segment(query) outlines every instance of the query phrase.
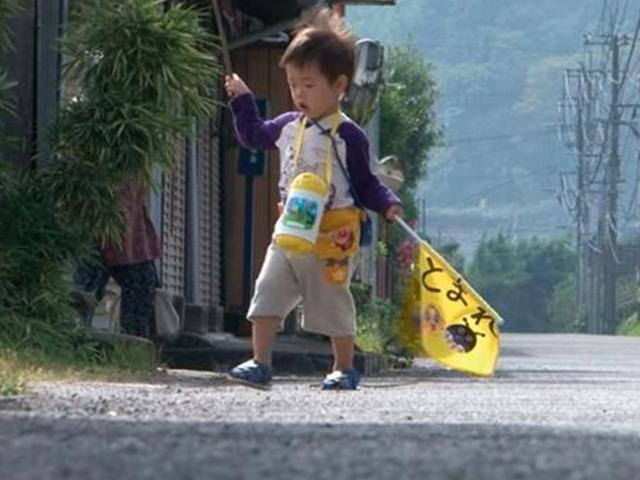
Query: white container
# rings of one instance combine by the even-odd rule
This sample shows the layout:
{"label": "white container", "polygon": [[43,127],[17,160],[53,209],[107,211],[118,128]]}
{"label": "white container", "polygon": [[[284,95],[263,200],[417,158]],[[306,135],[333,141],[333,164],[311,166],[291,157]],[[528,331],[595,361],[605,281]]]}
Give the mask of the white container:
{"label": "white container", "polygon": [[328,197],[328,190],[326,182],[316,174],[310,173],[304,173],[297,176],[291,185],[283,211],[275,226],[274,235],[275,243],[283,249],[301,252],[311,252],[315,245]]}

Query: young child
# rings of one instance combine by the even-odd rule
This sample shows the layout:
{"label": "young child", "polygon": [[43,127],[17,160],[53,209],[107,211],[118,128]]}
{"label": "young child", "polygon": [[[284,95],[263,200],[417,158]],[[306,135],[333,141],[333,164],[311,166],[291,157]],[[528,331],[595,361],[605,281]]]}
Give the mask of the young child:
{"label": "young child", "polygon": [[[281,162],[279,186],[282,202],[286,201],[291,183],[299,173],[312,172],[321,177],[330,176],[330,190],[320,230],[325,246],[308,253],[290,251],[271,241],[257,282],[247,317],[251,323],[254,358],[233,368],[229,375],[232,380],[258,388],[269,389],[272,377],[271,354],[276,332],[283,319],[302,300],[304,313],[303,329],[330,336],[334,357],[333,372],[324,379],[321,388],[355,390],[360,380],[360,374],[353,368],[355,325],[355,306],[349,287],[358,245],[360,220],[354,222],[352,212],[361,212],[355,206],[362,205],[384,216],[387,221],[392,221],[400,210],[400,200],[370,171],[369,144],[364,132],[340,110],[340,101],[347,91],[354,69],[354,39],[340,17],[323,8],[301,28],[284,53],[279,65],[285,69],[293,102],[298,111],[285,113],[269,121],[260,118],[252,93],[243,81],[235,74],[226,77],[225,87],[232,98],[231,104],[236,130],[242,144],[250,148],[279,149]],[[348,218],[340,226],[340,218]]]}

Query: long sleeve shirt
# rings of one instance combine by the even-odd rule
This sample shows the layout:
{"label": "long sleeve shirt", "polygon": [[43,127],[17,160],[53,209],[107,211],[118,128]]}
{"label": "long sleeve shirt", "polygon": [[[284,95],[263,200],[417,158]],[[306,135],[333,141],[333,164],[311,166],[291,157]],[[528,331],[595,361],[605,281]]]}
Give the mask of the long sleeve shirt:
{"label": "long sleeve shirt", "polygon": [[313,172],[324,178],[327,152],[330,152],[332,162],[331,191],[327,206],[331,209],[348,207],[354,205],[354,197],[351,192],[350,184],[343,171],[345,167],[356,195],[364,207],[384,215],[390,206],[401,203],[398,197],[377,178],[370,167],[369,144],[366,135],[359,126],[343,114],[334,138],[339,159],[337,158],[330,140],[323,130],[330,130],[331,118],[321,119],[318,123],[322,129],[312,123],[307,124],[299,160],[294,162],[295,138],[303,118],[300,112],[287,112],[267,121],[260,117],[253,95],[248,93],[239,96],[232,100],[231,104],[236,132],[240,141],[245,147],[265,150],[278,149],[280,153],[280,172],[279,187],[281,199],[285,200],[292,180],[301,172]]}
{"label": "long sleeve shirt", "polygon": [[119,188],[117,197],[121,204],[125,220],[125,231],[121,247],[110,244],[101,245],[101,251],[103,259],[106,265],[113,266],[128,265],[156,259],[161,256],[161,245],[159,237],[156,233],[148,213],[146,205],[146,193],[139,181],[134,179],[124,182]]}

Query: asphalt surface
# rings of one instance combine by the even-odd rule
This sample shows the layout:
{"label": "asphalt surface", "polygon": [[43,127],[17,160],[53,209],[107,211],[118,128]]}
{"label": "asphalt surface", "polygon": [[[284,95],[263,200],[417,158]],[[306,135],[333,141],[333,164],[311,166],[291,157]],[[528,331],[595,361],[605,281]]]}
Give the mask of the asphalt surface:
{"label": "asphalt surface", "polygon": [[502,355],[495,377],[477,380],[442,368],[427,360],[419,361],[412,369],[364,379],[359,392],[320,392],[320,378],[277,377],[272,391],[264,392],[227,384],[221,375],[201,372],[169,371],[150,384],[42,383],[25,397],[0,400],[0,480],[42,479],[361,479],[581,479],[640,479],[640,338],[546,335],[504,335]]}

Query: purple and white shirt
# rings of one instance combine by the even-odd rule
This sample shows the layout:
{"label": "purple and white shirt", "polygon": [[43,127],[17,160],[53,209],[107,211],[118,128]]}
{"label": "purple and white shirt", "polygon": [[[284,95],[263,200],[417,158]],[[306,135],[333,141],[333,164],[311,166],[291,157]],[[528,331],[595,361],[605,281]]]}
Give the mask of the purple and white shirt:
{"label": "purple and white shirt", "polygon": [[[298,112],[287,112],[271,120],[263,120],[260,116],[253,95],[249,93],[239,96],[231,101],[231,105],[236,131],[241,143],[246,147],[268,150],[277,148],[280,153],[280,171],[279,188],[281,199],[285,201],[291,181],[299,174],[305,172],[314,172],[324,179],[327,150],[331,153],[332,165],[331,193],[327,206],[331,209],[348,207],[354,204],[348,181],[334,154],[331,142],[318,126],[308,122],[300,157],[296,165],[294,161],[294,147],[296,135],[303,116]],[[391,205],[400,203],[398,197],[375,176],[371,170],[369,162],[369,146],[365,132],[343,113],[342,121],[337,130],[335,137],[336,145],[342,164],[347,170],[359,198],[365,207],[378,213],[384,215]],[[326,131],[331,128],[332,116],[318,122]]]}

